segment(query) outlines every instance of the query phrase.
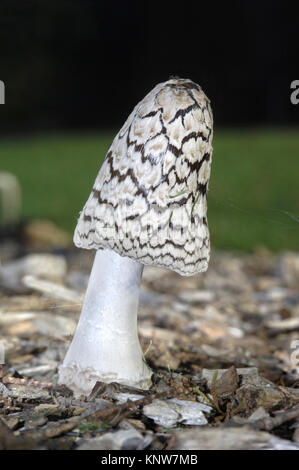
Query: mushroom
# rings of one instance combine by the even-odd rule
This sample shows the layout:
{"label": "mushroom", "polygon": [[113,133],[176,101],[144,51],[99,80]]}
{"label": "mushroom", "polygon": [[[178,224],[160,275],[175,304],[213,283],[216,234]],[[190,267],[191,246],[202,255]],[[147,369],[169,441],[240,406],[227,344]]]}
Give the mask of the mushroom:
{"label": "mushroom", "polygon": [[59,368],[59,383],[67,385],[76,394],[89,394],[97,381],[115,382],[144,389],[150,388],[152,372],[145,361],[138,338],[137,327],[137,315],[140,286],[144,264],[173,270],[183,276],[190,276],[208,269],[210,246],[207,219],[207,194],[212,152],[213,118],[209,100],[198,85],[188,79],[173,78],[165,82],[158,84],[134,109],[113,141],[95,181],[92,191],[80,215],[74,235],[74,242],[77,247],[97,250],[76,332],[63,363]]}

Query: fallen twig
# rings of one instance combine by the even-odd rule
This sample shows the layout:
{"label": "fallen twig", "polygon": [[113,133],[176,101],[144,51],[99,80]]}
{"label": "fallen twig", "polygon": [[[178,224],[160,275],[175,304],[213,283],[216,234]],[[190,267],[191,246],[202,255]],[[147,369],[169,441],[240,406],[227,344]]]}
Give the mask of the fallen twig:
{"label": "fallen twig", "polygon": [[286,422],[294,419],[299,418],[299,406],[294,409],[288,410],[284,412],[282,412],[278,414],[274,417],[268,417],[262,418],[254,423],[260,429],[267,430],[265,431],[270,431],[280,426]]}

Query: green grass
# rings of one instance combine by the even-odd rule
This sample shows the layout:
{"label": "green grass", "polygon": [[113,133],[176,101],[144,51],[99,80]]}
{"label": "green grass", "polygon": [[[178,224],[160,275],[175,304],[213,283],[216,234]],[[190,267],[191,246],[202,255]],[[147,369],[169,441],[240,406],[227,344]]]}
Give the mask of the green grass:
{"label": "green grass", "polygon": [[[209,207],[208,216],[213,246],[224,249],[251,250],[259,246],[264,246],[272,250],[291,249],[298,249],[299,219],[298,177],[299,173],[299,132],[295,130],[269,130],[219,131],[215,130],[212,172],[208,199]],[[48,218],[69,231],[73,231],[79,212],[82,208],[89,194],[96,175],[113,137],[112,133],[99,135],[65,136],[26,138],[12,138],[4,140],[0,143],[0,171],[6,170],[14,173],[20,180],[23,193],[23,215],[29,217]]]}

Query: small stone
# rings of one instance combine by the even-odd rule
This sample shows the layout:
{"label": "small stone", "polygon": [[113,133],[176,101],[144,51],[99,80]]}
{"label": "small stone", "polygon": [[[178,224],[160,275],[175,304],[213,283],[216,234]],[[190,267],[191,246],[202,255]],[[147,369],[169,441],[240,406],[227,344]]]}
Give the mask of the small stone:
{"label": "small stone", "polygon": [[143,448],[144,439],[141,433],[140,433],[135,429],[131,429],[127,430],[120,430],[112,433],[107,433],[101,436],[96,438],[92,438],[82,442],[78,447],[78,450],[142,450]]}
{"label": "small stone", "polygon": [[21,397],[22,399],[37,400],[44,400],[46,401],[51,399],[51,396],[48,390],[42,388],[36,387],[17,384],[9,384],[8,388],[9,390],[10,395],[8,395],[12,398],[17,398]]}
{"label": "small stone", "polygon": [[265,292],[259,293],[255,293],[254,295],[254,299],[259,302],[272,302],[279,301],[283,300],[290,295],[290,291],[288,289],[280,287],[274,287]]}
{"label": "small stone", "polygon": [[128,400],[135,401],[139,400],[145,397],[144,396],[144,395],[135,394],[131,393],[124,393],[122,392],[120,393],[115,392],[110,394],[110,397],[116,400],[122,404],[127,402]]}
{"label": "small stone", "polygon": [[53,414],[57,413],[57,412],[59,409],[59,405],[49,404],[41,404],[37,406],[34,409],[36,413]]}
{"label": "small stone", "polygon": [[205,290],[197,291],[191,290],[189,291],[183,291],[179,292],[178,297],[181,300],[185,302],[196,304],[197,303],[206,303],[210,302],[214,299],[215,295],[214,292],[210,291],[203,291]]}
{"label": "small stone", "polygon": [[152,404],[146,405],[143,409],[143,413],[149,418],[153,419],[155,423],[163,427],[168,428],[174,427],[178,423],[189,425],[204,425],[208,423],[203,412],[210,413],[213,409],[207,405],[197,402],[174,399],[170,399],[168,400],[153,400]]}
{"label": "small stone", "polygon": [[10,391],[0,380],[0,395],[1,395],[5,398],[9,397],[10,395]]}
{"label": "small stone", "polygon": [[19,418],[15,417],[8,417],[5,421],[7,425],[12,431],[16,430],[19,425]]}
{"label": "small stone", "polygon": [[179,415],[166,401],[158,400],[153,400],[152,403],[143,407],[143,414],[154,421],[157,424],[163,427],[168,428],[175,427],[179,419]]}
{"label": "small stone", "polygon": [[248,419],[249,422],[253,422],[257,421],[261,419],[267,418],[269,417],[269,413],[267,413],[263,407],[258,407],[251,415]]}

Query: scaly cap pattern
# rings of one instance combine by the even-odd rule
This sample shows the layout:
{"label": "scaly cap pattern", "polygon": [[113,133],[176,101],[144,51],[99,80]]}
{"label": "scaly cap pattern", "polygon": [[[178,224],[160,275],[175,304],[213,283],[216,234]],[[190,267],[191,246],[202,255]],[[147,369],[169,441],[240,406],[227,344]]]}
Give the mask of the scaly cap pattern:
{"label": "scaly cap pattern", "polygon": [[121,129],[114,139],[96,179],[91,193],[80,215],[74,235],[74,242],[77,247],[89,249],[111,249],[123,256],[130,257],[145,265],[153,265],[173,270],[184,276],[189,276],[207,269],[209,260],[210,244],[207,216],[207,193],[210,174],[212,152],[213,118],[209,100],[199,86],[190,80],[174,78],[156,86],[134,109]]}

